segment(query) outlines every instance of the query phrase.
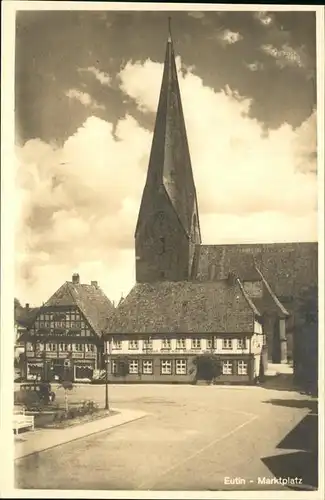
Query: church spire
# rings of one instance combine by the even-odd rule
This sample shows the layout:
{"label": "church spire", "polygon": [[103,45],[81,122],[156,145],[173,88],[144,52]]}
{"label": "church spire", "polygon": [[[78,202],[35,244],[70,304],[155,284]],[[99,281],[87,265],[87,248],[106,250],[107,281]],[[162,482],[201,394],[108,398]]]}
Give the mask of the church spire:
{"label": "church spire", "polygon": [[161,219],[161,214],[173,213],[178,225],[178,231],[182,231],[185,237],[195,245],[201,242],[196,194],[183,112],[171,30],[171,19],[168,17],[168,32],[162,81],[155,124],[146,183],[143,194],[140,209],[136,230],[136,239],[143,226],[148,224],[149,214],[159,213]]}
{"label": "church spire", "polygon": [[171,27],[171,17],[168,17],[168,43],[171,43],[172,42]]}

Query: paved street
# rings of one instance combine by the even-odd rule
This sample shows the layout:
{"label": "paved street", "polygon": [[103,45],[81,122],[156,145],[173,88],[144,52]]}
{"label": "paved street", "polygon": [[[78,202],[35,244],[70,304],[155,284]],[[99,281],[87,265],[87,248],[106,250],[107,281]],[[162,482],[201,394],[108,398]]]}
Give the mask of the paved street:
{"label": "paved street", "polygon": [[[273,478],[272,471],[265,465],[271,457],[287,454],[293,450],[277,448],[278,444],[311,412],[312,404],[309,398],[293,391],[278,390],[255,387],[245,388],[232,387],[176,385],[111,385],[109,389],[111,406],[145,411],[148,415],[142,419],[117,428],[102,432],[17,461],[16,466],[16,488],[88,489],[201,490],[239,489],[283,489],[285,486],[258,484],[259,478]],[[91,398],[103,404],[105,386],[86,386],[76,386],[70,396],[71,400]],[[282,459],[281,477],[294,476],[295,470]],[[300,463],[299,471],[306,471],[309,459]],[[228,484],[239,479],[245,480],[240,484]],[[62,388],[57,391],[58,397],[63,398]],[[295,450],[299,449],[299,442],[291,445]],[[317,416],[311,415],[310,419],[316,423]]]}

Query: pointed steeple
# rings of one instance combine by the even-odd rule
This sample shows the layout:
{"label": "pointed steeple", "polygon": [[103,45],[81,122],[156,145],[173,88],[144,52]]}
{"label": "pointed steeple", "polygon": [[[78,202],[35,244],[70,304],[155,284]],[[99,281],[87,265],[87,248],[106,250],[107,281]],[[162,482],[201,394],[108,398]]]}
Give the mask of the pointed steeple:
{"label": "pointed steeple", "polygon": [[[141,205],[145,202],[144,198],[148,196],[155,196],[154,191],[160,184],[164,187],[188,237],[191,233],[193,212],[196,212],[196,218],[198,223],[198,214],[197,201],[187,137],[180,92],[171,31],[171,18],[168,18],[168,36],[165,57],[163,75],[150,158],[146,184]],[[141,218],[141,208],[137,228]]]}
{"label": "pointed steeple", "polygon": [[[148,226],[150,216],[153,220],[156,212],[160,219],[169,213],[169,227],[174,217],[173,227],[168,229],[182,232],[191,245],[200,244],[201,242],[196,191],[193,176],[186,130],[183,112],[171,30],[171,21],[169,17],[168,22],[168,32],[162,81],[155,124],[146,183],[143,193],[135,235],[137,239],[144,226]],[[192,259],[193,249],[190,249],[188,259]],[[157,239],[161,240],[166,237],[167,233]],[[141,258],[137,251],[137,261]],[[150,227],[145,230],[150,232]],[[152,225],[156,224],[155,220]]]}

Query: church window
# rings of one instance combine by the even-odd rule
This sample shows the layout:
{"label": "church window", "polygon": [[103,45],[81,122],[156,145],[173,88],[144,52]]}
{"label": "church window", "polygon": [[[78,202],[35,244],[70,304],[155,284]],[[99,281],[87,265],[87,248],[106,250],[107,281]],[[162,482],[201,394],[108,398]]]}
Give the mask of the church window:
{"label": "church window", "polygon": [[193,338],[192,341],[192,349],[201,349],[201,339],[199,338]]}
{"label": "church window", "polygon": [[144,360],[143,363],[143,374],[152,374],[153,372],[153,361],[151,360]]}
{"label": "church window", "polygon": [[132,374],[138,374],[138,360],[130,360],[129,363],[129,373]]}
{"label": "church window", "polygon": [[231,339],[226,339],[228,338],[224,339],[223,338],[222,345],[222,349],[232,349],[233,345],[233,340]]}
{"label": "church window", "polygon": [[138,340],[130,340],[129,343],[129,349],[135,350],[139,348],[139,345]]}
{"label": "church window", "polygon": [[244,361],[239,361],[238,364],[238,374],[241,375],[247,375],[248,371],[248,366],[246,362]]}
{"label": "church window", "polygon": [[187,371],[187,361],[184,359],[177,359],[176,362],[176,374],[179,375],[186,375]]}
{"label": "church window", "polygon": [[171,360],[161,360],[161,373],[162,375],[167,374],[172,374],[172,365]]}
{"label": "church window", "polygon": [[227,375],[231,375],[233,370],[233,364],[232,362],[227,360],[222,362],[222,374]]}

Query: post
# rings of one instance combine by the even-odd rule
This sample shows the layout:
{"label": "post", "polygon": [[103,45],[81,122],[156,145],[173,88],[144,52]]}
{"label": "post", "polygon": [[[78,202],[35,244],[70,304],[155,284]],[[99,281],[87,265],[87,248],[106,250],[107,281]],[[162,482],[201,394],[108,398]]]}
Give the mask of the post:
{"label": "post", "polygon": [[109,410],[108,391],[108,361],[109,363],[108,355],[107,342],[105,342],[105,383],[105,409],[108,410]]}

